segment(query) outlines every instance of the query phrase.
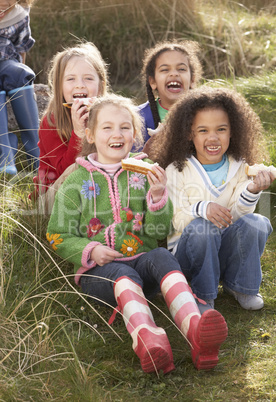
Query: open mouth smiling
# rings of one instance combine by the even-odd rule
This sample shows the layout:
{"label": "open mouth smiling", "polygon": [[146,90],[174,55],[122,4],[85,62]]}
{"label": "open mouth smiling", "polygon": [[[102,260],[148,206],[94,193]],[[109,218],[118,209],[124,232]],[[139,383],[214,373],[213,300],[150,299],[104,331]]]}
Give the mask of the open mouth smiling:
{"label": "open mouth smiling", "polygon": [[81,93],[76,93],[78,94],[74,94],[73,97],[74,99],[79,98],[87,98],[87,94]]}
{"label": "open mouth smiling", "polygon": [[215,146],[206,146],[207,151],[212,152],[216,152],[220,150],[221,148],[221,146],[219,145]]}
{"label": "open mouth smiling", "polygon": [[112,148],[119,149],[121,148],[125,145],[123,143],[113,143],[108,146]]}
{"label": "open mouth smiling", "polygon": [[[73,97],[73,99],[83,99],[87,101],[84,101],[82,106],[88,106],[89,104],[89,98],[87,98],[87,94],[74,94]],[[63,107],[64,106],[68,108],[71,108],[73,104],[73,102],[69,102],[67,103],[63,103]]]}
{"label": "open mouth smiling", "polygon": [[169,89],[178,90],[182,88],[182,84],[180,82],[176,81],[171,81],[167,83],[166,87]]}

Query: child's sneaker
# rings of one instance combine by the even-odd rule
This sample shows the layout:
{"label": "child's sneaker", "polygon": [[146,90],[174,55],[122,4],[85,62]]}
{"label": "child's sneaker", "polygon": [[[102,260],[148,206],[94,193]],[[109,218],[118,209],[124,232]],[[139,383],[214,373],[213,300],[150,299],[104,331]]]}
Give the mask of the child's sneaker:
{"label": "child's sneaker", "polygon": [[223,287],[224,291],[233,296],[238,302],[241,306],[243,308],[247,310],[258,310],[263,308],[264,304],[262,296],[259,293],[255,295],[249,295],[237,292],[229,288],[224,284]]}

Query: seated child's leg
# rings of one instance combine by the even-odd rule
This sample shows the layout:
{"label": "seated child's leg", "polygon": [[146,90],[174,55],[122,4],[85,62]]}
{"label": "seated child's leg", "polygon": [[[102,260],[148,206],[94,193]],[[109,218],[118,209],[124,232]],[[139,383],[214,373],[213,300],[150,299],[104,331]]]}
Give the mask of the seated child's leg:
{"label": "seated child's leg", "polygon": [[202,218],[199,218],[194,220],[184,229],[178,244],[175,256],[179,262],[182,270],[187,279],[191,281],[191,286],[194,293],[200,298],[204,300],[211,300],[217,297],[218,288],[220,276],[220,267],[218,255],[221,242],[221,230],[211,223]]}
{"label": "seated child's leg", "polygon": [[214,368],[218,362],[218,355],[221,344],[225,341],[228,332],[227,325],[223,317],[218,311],[211,309],[204,312],[201,316],[192,292],[183,274],[178,271],[173,271],[168,274],[162,279],[161,286],[161,290],[172,316],[176,324],[190,344],[193,363],[198,370],[205,369],[205,370]]}
{"label": "seated child's leg", "polygon": [[98,266],[87,272],[86,276],[82,276],[81,281],[82,290],[96,300],[100,300],[114,306],[118,304],[119,309],[122,314],[126,327],[133,340],[133,348],[135,352],[140,359],[142,369],[148,373],[163,370],[165,374],[174,369],[173,358],[171,348],[165,331],[155,325],[153,317],[145,297],[142,288],[143,282],[137,272],[125,263],[113,262],[100,267]]}
{"label": "seated child's leg", "polygon": [[145,283],[150,278],[154,278],[160,284],[161,290],[172,316],[180,330],[188,340],[191,346],[192,357],[194,364],[197,369],[210,369],[216,366],[218,359],[219,348],[227,336],[227,326],[225,321],[220,313],[212,309],[207,311],[201,316],[193,294],[182,272],[177,260],[168,250],[159,248],[142,255],[138,260],[135,268]]}
{"label": "seated child's leg", "polygon": [[133,340],[133,349],[140,359],[142,369],[147,373],[156,372],[163,370],[164,374],[174,370],[173,357],[171,348],[165,331],[161,328],[156,326],[149,306],[143,292],[142,287],[127,277],[124,276],[117,279],[115,283],[114,290],[116,299],[127,329]]}
{"label": "seated child's leg", "polygon": [[8,93],[13,110],[18,124],[20,129],[21,139],[24,145],[27,157],[28,163],[32,166],[34,170],[37,170],[39,165],[39,149],[37,144],[39,139],[38,134],[39,122],[38,109],[35,97],[33,85],[28,85],[26,86],[17,88],[12,90]]}
{"label": "seated child's leg", "polygon": [[14,133],[9,133],[8,128],[8,118],[6,102],[6,91],[0,91],[0,172],[4,171],[9,174],[16,175],[17,171],[15,164],[15,159],[14,157],[17,150],[17,143],[14,141],[10,141],[15,138],[18,139]]}
{"label": "seated child's leg", "polygon": [[[231,292],[244,308],[253,309],[258,309],[257,306],[250,306],[250,302],[246,307],[247,302],[243,303],[242,298],[234,294],[235,291],[241,294],[254,296],[258,294],[262,276],[260,259],[265,247],[266,241],[272,230],[271,224],[267,218],[258,214],[249,214],[240,218],[223,232],[221,249],[219,255],[221,266],[222,278],[225,288]],[[260,308],[263,306],[260,299],[256,301]]]}
{"label": "seated child's leg", "polygon": [[143,282],[137,273],[127,264],[122,263],[113,261],[113,262],[106,264],[102,266],[97,266],[91,269],[82,275],[80,282],[81,288],[83,292],[93,298],[96,302],[100,302],[102,304],[108,304],[113,307],[117,306],[117,301],[114,294],[114,284],[117,279],[123,276],[126,276],[130,278],[141,286],[143,286]]}
{"label": "seated child's leg", "polygon": [[149,280],[143,280],[137,271],[130,266],[133,265],[133,261],[129,263],[112,262],[103,266],[97,266],[87,271],[81,276],[80,283],[83,292],[93,298],[97,302],[102,301],[101,304],[107,303],[115,308],[117,304],[114,294],[114,288],[113,290],[114,283],[117,279],[123,276],[127,276],[135,282],[142,288],[147,298],[152,299],[160,290],[159,283],[155,283],[152,277],[149,277]]}

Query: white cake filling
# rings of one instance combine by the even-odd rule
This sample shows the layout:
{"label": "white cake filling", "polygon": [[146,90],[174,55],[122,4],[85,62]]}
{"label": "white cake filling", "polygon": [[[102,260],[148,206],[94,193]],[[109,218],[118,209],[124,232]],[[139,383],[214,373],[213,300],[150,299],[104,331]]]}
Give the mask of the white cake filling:
{"label": "white cake filling", "polygon": [[250,177],[251,175],[253,176],[257,175],[258,172],[263,170],[271,172],[274,176],[275,178],[276,176],[276,169],[275,167],[271,165],[272,166],[267,166],[263,164],[254,164],[256,165],[248,166],[248,173],[247,173]]}
{"label": "white cake filling", "polygon": [[160,164],[156,163],[152,164],[144,161],[132,158],[127,158],[122,160],[122,163],[130,165],[143,167],[149,169],[150,169],[154,166],[158,166]]}

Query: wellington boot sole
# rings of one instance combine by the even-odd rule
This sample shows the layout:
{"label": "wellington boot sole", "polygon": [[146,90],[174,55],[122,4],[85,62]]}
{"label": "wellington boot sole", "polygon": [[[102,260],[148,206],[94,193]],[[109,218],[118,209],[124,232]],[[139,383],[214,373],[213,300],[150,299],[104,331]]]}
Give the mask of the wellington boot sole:
{"label": "wellington boot sole", "polygon": [[218,311],[214,310],[207,310],[202,315],[195,332],[194,338],[194,342],[192,342],[192,356],[193,362],[195,366],[198,370],[208,370],[214,368],[218,362],[218,358],[219,350],[222,344],[227,338],[228,330],[227,325],[224,318]]}

